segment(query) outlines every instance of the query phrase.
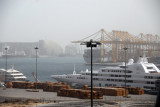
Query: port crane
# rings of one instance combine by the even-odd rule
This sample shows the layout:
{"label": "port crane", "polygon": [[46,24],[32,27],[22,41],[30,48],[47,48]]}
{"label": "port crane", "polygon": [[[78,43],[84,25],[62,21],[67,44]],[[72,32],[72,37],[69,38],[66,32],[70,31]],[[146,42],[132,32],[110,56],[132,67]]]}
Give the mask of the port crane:
{"label": "port crane", "polygon": [[111,32],[107,32],[106,30],[102,29],[97,32],[89,36],[77,41],[72,41],[72,43],[80,43],[88,41],[91,39],[95,41],[101,42],[102,45],[100,46],[101,56],[101,62],[104,62],[105,55],[108,54],[112,58],[112,62],[124,61],[124,52],[123,48],[126,47],[128,48],[127,53],[128,53],[127,58],[127,59],[132,58],[136,59],[144,53],[146,53],[148,57],[156,56],[160,56],[160,51],[157,50],[160,50],[160,38],[158,35],[146,34],[141,33],[137,36],[135,36],[125,31],[120,31],[114,30]]}

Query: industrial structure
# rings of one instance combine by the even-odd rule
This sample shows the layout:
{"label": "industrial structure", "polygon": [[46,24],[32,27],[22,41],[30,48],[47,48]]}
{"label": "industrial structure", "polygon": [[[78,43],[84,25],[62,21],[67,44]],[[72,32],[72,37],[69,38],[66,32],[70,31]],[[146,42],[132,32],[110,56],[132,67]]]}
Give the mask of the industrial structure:
{"label": "industrial structure", "polygon": [[144,55],[144,54],[148,57],[160,57],[160,38],[158,35],[146,34],[141,33],[137,36],[135,36],[127,32],[123,31],[119,31],[113,30],[112,32],[108,32],[103,29],[101,29],[101,30],[83,39],[76,41],[72,41],[72,43],[80,43],[88,41],[91,39],[94,41],[97,41],[102,43],[101,47],[100,45],[101,57],[101,62],[104,62],[104,59],[106,56],[110,58],[112,62],[115,62],[124,61],[124,49],[122,48],[126,47],[128,48],[127,53],[127,59],[132,58],[136,60],[137,60],[138,57]]}

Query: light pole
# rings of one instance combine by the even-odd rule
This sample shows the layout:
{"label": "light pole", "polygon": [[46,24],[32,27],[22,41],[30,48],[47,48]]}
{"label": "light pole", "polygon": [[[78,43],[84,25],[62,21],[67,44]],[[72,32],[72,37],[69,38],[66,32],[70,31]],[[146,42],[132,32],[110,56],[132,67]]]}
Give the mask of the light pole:
{"label": "light pole", "polygon": [[127,97],[126,94],[126,52],[128,48],[126,47],[123,48],[125,52],[125,97]]}
{"label": "light pole", "polygon": [[97,47],[97,45],[101,45],[101,43],[99,42],[93,41],[92,39],[88,42],[82,42],[81,45],[86,45],[86,47],[91,47],[91,107],[93,107],[93,80],[92,75],[93,77],[92,73],[93,75],[92,66],[92,47]]}
{"label": "light pole", "polygon": [[37,79],[38,81],[37,74],[37,50],[40,48],[36,47],[34,48],[36,51],[36,91],[37,89]]}
{"label": "light pole", "polygon": [[6,58],[5,70],[6,68],[5,77],[5,83],[8,81],[6,81],[7,69],[7,52],[8,48],[6,46],[5,50]]}

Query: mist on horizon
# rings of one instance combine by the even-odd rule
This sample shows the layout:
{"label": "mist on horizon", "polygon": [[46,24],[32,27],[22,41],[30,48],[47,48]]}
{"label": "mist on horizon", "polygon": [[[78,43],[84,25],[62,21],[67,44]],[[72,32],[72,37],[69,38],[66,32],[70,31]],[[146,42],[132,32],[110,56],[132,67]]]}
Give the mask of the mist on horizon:
{"label": "mist on horizon", "polygon": [[80,40],[94,33],[103,28],[108,32],[112,32],[112,30],[128,31],[130,34],[137,35],[141,33],[147,34],[160,35],[160,30],[159,32],[160,24],[160,16],[159,12],[160,8],[160,2],[157,0],[140,0],[142,1],[136,0],[114,0],[108,1],[104,0],[98,1],[100,0],[82,0],[78,1],[72,0],[44,0],[46,1],[40,0],[13,0],[15,1],[9,0],[0,0],[0,42],[35,42],[41,40],[50,40],[54,41],[60,45],[64,49],[66,45],[70,44],[72,40],[73,41]]}

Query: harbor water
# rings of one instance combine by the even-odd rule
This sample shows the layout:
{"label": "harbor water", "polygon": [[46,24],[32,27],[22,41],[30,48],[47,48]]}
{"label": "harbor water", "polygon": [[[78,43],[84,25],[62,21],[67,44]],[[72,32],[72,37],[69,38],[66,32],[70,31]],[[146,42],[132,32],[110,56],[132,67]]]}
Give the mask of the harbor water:
{"label": "harbor water", "polygon": [[[43,82],[48,81],[50,81],[57,82],[50,77],[52,75],[70,74],[73,73],[74,67],[75,64],[75,69],[77,73],[83,71],[87,69],[90,70],[90,65],[86,65],[84,60],[83,57],[40,57],[39,59],[38,57],[37,68],[37,75],[39,80]],[[36,59],[34,58],[8,58],[7,63],[7,68],[10,69],[13,64],[15,69],[21,72],[26,76],[29,81],[35,81],[34,77],[32,76],[32,72],[36,73]],[[0,58],[0,69],[5,68],[6,60],[5,58]],[[95,65],[94,64],[93,69],[97,69],[103,66],[98,65]]]}

